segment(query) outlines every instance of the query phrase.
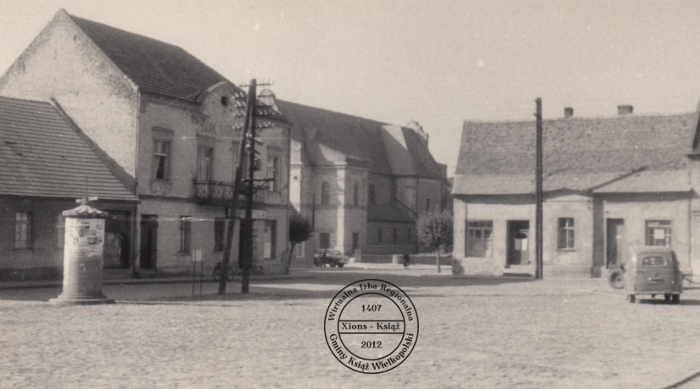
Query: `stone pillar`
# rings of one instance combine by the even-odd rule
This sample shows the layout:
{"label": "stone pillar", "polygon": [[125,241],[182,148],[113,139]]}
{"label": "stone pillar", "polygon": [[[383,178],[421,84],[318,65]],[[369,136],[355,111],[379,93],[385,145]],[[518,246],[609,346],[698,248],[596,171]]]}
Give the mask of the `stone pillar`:
{"label": "stone pillar", "polygon": [[87,205],[83,201],[83,204],[73,209],[63,212],[65,219],[64,270],[63,285],[63,293],[55,299],[48,300],[52,304],[59,305],[82,304],[97,304],[114,303],[115,301],[106,297],[102,292],[103,272],[103,255],[106,213]]}

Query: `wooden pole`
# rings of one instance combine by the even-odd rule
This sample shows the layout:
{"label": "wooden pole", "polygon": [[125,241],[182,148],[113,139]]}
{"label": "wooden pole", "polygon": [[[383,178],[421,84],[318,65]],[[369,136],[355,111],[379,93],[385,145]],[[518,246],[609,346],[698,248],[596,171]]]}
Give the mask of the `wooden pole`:
{"label": "wooden pole", "polygon": [[241,293],[246,294],[249,292],[249,286],[250,270],[253,260],[253,229],[252,210],[254,191],[255,153],[255,115],[254,108],[256,101],[255,97],[256,93],[256,81],[254,78],[250,83],[248,95],[248,105],[250,112],[250,116],[248,122],[248,131],[246,135],[246,148],[248,161],[247,170],[247,192],[245,214],[245,228],[243,232],[242,240],[241,244],[243,245],[242,255],[239,259],[242,270],[242,276]]}
{"label": "wooden pole", "polygon": [[[225,294],[229,266],[230,262],[235,223],[237,212],[237,207],[243,173],[242,168],[245,158],[246,135],[250,126],[250,122],[254,113],[253,109],[255,98],[254,93],[251,93],[251,88],[249,87],[246,105],[244,124],[239,150],[239,161],[236,169],[231,202],[229,207],[228,224],[224,254],[221,266],[221,277],[219,283],[218,295]],[[251,87],[254,85],[255,80],[251,80]]]}
{"label": "wooden pole", "polygon": [[543,279],[543,166],[542,133],[542,102],[541,98],[536,98],[536,105],[537,109],[536,118],[536,202],[536,245],[535,249],[536,253],[536,268],[535,279]]}

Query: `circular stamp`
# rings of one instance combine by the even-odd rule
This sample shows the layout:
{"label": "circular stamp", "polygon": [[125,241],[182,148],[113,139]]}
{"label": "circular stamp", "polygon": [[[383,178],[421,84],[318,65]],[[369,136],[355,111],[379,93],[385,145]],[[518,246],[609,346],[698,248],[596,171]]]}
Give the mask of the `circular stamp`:
{"label": "circular stamp", "polygon": [[398,287],[386,281],[375,279],[366,279],[351,283],[338,292],[329,305],[324,320],[324,331],[327,344],[331,352],[340,363],[352,370],[367,374],[377,374],[391,370],[401,364],[410,354],[414,348],[418,337],[419,325],[417,312],[410,298]]}

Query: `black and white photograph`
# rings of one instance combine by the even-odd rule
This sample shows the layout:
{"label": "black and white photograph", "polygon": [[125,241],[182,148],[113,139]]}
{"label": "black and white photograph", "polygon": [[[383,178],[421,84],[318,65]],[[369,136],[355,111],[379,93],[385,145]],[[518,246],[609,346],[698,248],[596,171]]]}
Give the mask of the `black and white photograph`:
{"label": "black and white photograph", "polygon": [[0,388],[344,388],[519,388],[700,388],[700,49],[700,2],[693,0],[139,0],[0,0]]}

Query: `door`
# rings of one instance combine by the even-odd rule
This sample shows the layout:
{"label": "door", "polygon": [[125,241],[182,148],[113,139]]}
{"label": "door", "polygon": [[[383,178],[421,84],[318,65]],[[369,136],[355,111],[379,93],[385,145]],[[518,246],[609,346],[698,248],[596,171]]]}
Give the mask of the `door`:
{"label": "door", "polygon": [[607,219],[607,234],[606,245],[607,249],[606,258],[606,268],[613,268],[619,266],[624,260],[625,251],[624,234],[624,219]]}
{"label": "door", "polygon": [[140,261],[140,269],[156,269],[157,249],[157,227],[158,229],[157,215],[142,215],[141,225],[140,223],[141,230]]}
{"label": "door", "polygon": [[525,265],[530,263],[529,256],[529,221],[508,221],[507,248],[507,259],[506,266],[508,267],[512,265]]}
{"label": "door", "polygon": [[129,212],[113,211],[108,211],[109,216],[106,221],[105,226],[104,259],[104,268],[121,268],[126,269],[130,268],[130,260],[131,244],[130,246],[131,230],[130,216]]}

